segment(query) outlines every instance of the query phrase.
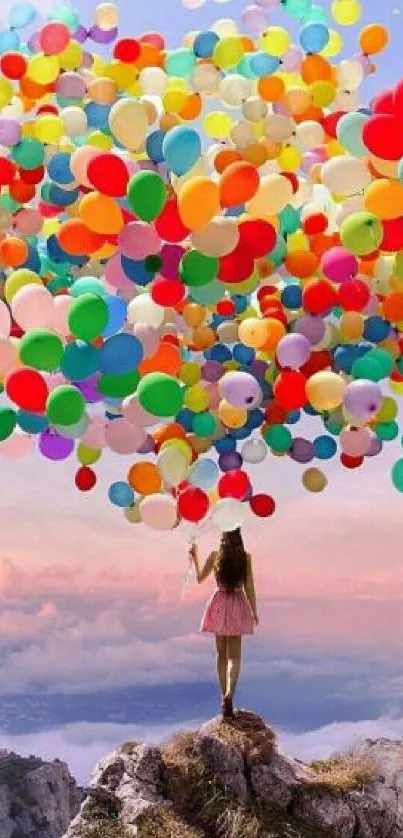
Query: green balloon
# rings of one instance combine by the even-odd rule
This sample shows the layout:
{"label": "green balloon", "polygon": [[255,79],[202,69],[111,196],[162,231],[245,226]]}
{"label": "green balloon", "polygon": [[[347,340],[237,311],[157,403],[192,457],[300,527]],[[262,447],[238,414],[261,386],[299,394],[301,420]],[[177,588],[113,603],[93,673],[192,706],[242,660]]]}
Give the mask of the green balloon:
{"label": "green balloon", "polygon": [[276,453],[283,453],[291,449],[293,441],[292,435],[289,429],[283,425],[277,424],[269,426],[264,432],[264,438],[268,446]]}
{"label": "green balloon", "polygon": [[68,323],[71,333],[80,340],[87,341],[91,341],[100,336],[106,327],[109,319],[109,311],[106,303],[101,297],[90,293],[79,296],[72,302],[68,316]]}
{"label": "green balloon", "polygon": [[217,424],[214,416],[209,413],[201,413],[195,415],[193,422],[193,432],[197,435],[203,437],[209,437],[213,436],[216,430]]}
{"label": "green balloon", "polygon": [[392,441],[397,438],[399,433],[399,429],[397,423],[393,421],[389,422],[381,422],[375,425],[374,429],[377,436],[380,440],[385,441]]}
{"label": "green balloon", "polygon": [[0,441],[6,440],[12,433],[16,425],[17,420],[15,411],[8,407],[2,406],[0,409]]}
{"label": "green balloon", "polygon": [[403,279],[403,251],[398,251],[400,252],[396,253],[393,259],[393,272],[399,279]]}
{"label": "green balloon", "polygon": [[130,371],[130,372],[118,375],[107,374],[101,375],[97,384],[97,389],[99,393],[108,397],[119,398],[124,398],[136,392],[140,378],[140,374],[136,371]]}
{"label": "green balloon", "polygon": [[167,191],[163,180],[160,175],[152,171],[140,171],[131,178],[128,188],[128,202],[130,207],[137,216],[142,220],[146,222],[152,221],[158,217],[164,207],[167,197]]}
{"label": "green balloon", "polygon": [[153,415],[160,417],[174,417],[181,409],[183,404],[184,392],[184,388],[178,380],[166,374],[157,372],[148,374],[142,379],[138,387],[137,394],[140,404],[145,410]]}
{"label": "green balloon", "polygon": [[85,411],[86,403],[83,395],[77,388],[71,385],[62,385],[55,388],[50,394],[47,401],[46,408],[47,415],[49,422],[55,425],[68,426],[77,424],[82,418]]}
{"label": "green balloon", "polygon": [[26,365],[42,371],[50,372],[54,372],[60,368],[64,352],[64,346],[62,341],[58,335],[52,332],[41,329],[35,329],[25,334],[20,343],[19,356],[22,363]]}
{"label": "green balloon", "polygon": [[361,358],[359,358],[353,363],[351,371],[352,376],[357,379],[365,379],[377,382],[381,380],[384,376],[383,375],[382,369],[376,358],[371,357],[371,351]]}
{"label": "green balloon", "polygon": [[179,268],[179,274],[184,283],[189,286],[203,286],[213,281],[217,275],[219,267],[219,260],[215,257],[208,256],[201,253],[198,250],[194,249],[189,251],[183,256]]}
{"label": "green balloon", "polygon": [[399,459],[394,465],[392,471],[392,481],[395,487],[398,491],[403,492],[403,459]]}
{"label": "green balloon", "polygon": [[206,286],[193,287],[191,293],[191,300],[202,305],[212,305],[216,303],[224,297],[226,288],[224,284],[217,280],[214,280]]}
{"label": "green balloon", "polygon": [[388,377],[392,372],[394,368],[395,364],[395,360],[390,353],[386,349],[380,348],[375,348],[368,353],[367,353],[366,357],[376,361],[381,369],[384,378]]}
{"label": "green balloon", "polygon": [[102,454],[102,450],[90,448],[83,443],[80,443],[77,448],[77,457],[81,465],[88,466],[95,464],[100,458]]}
{"label": "green balloon", "polygon": [[45,154],[44,145],[36,139],[30,138],[23,139],[12,148],[11,157],[16,164],[24,169],[31,170],[37,168],[44,162]]}
{"label": "green balloon", "polygon": [[342,224],[340,230],[341,241],[344,247],[353,254],[359,256],[369,255],[378,249],[383,239],[383,228],[382,223],[377,216],[368,212],[362,211],[353,214],[345,219]]}

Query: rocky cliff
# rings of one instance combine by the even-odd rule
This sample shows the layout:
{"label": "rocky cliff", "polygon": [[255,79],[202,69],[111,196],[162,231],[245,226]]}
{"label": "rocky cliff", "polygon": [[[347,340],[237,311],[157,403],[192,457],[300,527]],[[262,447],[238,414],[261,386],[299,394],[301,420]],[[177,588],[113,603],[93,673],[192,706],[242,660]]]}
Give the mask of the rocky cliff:
{"label": "rocky cliff", "polygon": [[60,838],[79,810],[83,797],[65,764],[57,760],[51,763],[47,763],[35,757],[24,758],[4,750],[0,750],[0,838]]}
{"label": "rocky cliff", "polygon": [[194,734],[183,734],[159,748],[136,743],[127,743],[99,763],[94,773],[89,794],[64,838],[403,838],[403,744],[384,740],[363,743],[355,752],[309,766],[286,756],[278,749],[273,731],[261,718],[251,712],[241,711],[234,722],[224,722],[219,718],[210,721]]}

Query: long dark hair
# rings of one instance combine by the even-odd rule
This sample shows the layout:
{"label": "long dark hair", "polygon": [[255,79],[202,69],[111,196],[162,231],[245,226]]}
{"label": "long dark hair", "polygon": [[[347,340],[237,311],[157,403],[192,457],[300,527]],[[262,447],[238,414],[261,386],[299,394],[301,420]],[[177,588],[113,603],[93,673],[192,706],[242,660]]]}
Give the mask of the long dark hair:
{"label": "long dark hair", "polygon": [[218,584],[223,587],[229,592],[233,592],[238,587],[246,583],[247,575],[247,557],[240,529],[239,528],[231,532],[227,532],[222,534],[220,546],[217,556],[215,570],[216,579]]}

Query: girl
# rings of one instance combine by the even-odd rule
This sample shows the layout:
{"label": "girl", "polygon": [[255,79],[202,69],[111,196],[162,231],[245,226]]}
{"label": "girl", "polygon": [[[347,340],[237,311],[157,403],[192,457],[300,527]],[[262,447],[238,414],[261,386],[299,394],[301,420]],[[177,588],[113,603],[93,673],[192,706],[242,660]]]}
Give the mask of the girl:
{"label": "girl", "polygon": [[201,624],[201,632],[215,633],[217,652],[217,673],[222,695],[222,709],[224,718],[234,718],[233,699],[240,672],[242,635],[254,634],[254,626],[259,624],[253,578],[251,557],[245,550],[240,529],[222,534],[219,550],[210,554],[202,569],[199,565],[197,547],[193,544],[189,552],[195,566],[197,581],[201,584],[213,571],[217,587],[207,605]]}

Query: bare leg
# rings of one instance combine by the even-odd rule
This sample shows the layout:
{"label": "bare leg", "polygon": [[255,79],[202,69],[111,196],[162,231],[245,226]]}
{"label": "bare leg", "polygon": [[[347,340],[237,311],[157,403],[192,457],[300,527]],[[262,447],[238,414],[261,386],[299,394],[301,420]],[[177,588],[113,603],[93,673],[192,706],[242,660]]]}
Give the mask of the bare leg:
{"label": "bare leg", "polygon": [[218,678],[222,695],[224,696],[226,692],[227,684],[227,637],[220,635],[216,635],[217,659],[216,661]]}
{"label": "bare leg", "polygon": [[235,692],[239,676],[241,664],[241,658],[242,636],[232,636],[227,638],[227,655],[228,659],[227,678],[226,695],[233,699]]}

